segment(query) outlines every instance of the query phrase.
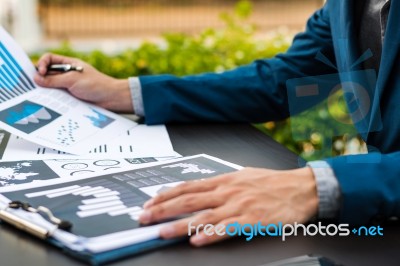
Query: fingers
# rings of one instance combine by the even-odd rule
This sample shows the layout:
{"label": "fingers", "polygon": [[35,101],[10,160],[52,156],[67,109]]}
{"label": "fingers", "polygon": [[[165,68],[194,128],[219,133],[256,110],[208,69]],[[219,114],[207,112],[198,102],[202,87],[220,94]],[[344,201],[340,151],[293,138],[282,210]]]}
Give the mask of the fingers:
{"label": "fingers", "polygon": [[169,190],[156,196],[148,201],[144,204],[144,208],[149,208],[152,206],[168,200],[179,196],[185,194],[190,193],[210,191],[216,189],[220,185],[228,181],[232,174],[225,174],[218,176],[205,180],[189,181],[181,184],[176,187]]}
{"label": "fingers", "polygon": [[63,88],[68,88],[72,85],[71,82],[76,79],[72,78],[78,73],[72,72],[65,73],[58,75],[48,75],[47,71],[48,67],[52,64],[75,64],[73,65],[82,64],[79,59],[72,58],[54,54],[47,53],[42,56],[39,60],[37,64],[38,74],[34,76],[34,81],[40,86],[44,87]]}
{"label": "fingers", "polygon": [[203,181],[191,181],[183,183],[179,185],[178,186],[158,195],[152,199],[151,199],[144,204],[144,208],[146,209],[158,204],[179,196],[185,194],[189,193],[204,192],[209,191],[215,188],[216,186],[217,185],[213,182],[208,182],[211,180],[207,180]]}
{"label": "fingers", "polygon": [[[230,224],[239,224],[241,225],[249,223],[251,224],[256,222],[253,218],[247,215],[248,216],[244,215],[240,216],[232,216],[222,220],[215,225],[214,230],[220,233],[205,232],[204,230],[198,233],[193,235],[190,239],[190,243],[195,246],[198,247],[218,242],[230,238],[232,234],[228,234],[227,231],[233,232],[229,227],[227,228]],[[225,228],[220,230],[216,227],[218,225],[219,228]],[[221,233],[224,232],[224,234]]]}
{"label": "fingers", "polygon": [[39,60],[37,64],[38,73],[43,76],[46,75],[48,66],[50,65],[52,60],[51,61],[52,54],[44,54]]}
{"label": "fingers", "polygon": [[78,60],[74,58],[67,57],[54,54],[47,53],[42,56],[39,60],[37,64],[38,72],[41,76],[43,76],[47,74],[47,69],[49,65],[54,64],[75,64],[80,60]]}
{"label": "fingers", "polygon": [[241,235],[242,234],[247,237],[252,234],[245,234],[242,230],[237,228],[238,225],[250,224],[254,224],[259,222],[258,218],[254,215],[250,214],[242,214],[233,206],[225,205],[218,208],[198,213],[197,215],[180,220],[161,228],[160,232],[160,236],[166,239],[178,237],[187,235],[191,236],[190,241],[193,246],[201,246],[206,245],[224,240],[232,236],[237,234]]}
{"label": "fingers", "polygon": [[73,77],[79,73],[71,72],[67,72],[69,73],[65,73],[57,75],[49,75],[43,76],[39,75],[35,75],[34,78],[35,83],[42,87],[61,88],[70,88],[72,84],[72,82],[77,79]]}
{"label": "fingers", "polygon": [[227,217],[231,217],[237,215],[233,208],[230,208],[226,206],[221,207],[211,210],[207,210],[199,213],[193,216],[183,219],[179,220],[164,227],[160,230],[161,237],[168,239],[186,235],[191,235],[202,230],[205,224],[215,224]]}
{"label": "fingers", "polygon": [[191,193],[180,196],[161,203],[153,206],[144,210],[139,219],[142,224],[148,224],[153,222],[175,217],[178,215],[185,214],[197,211],[217,207],[224,203],[224,199],[217,194],[212,192],[201,192],[199,193]]}

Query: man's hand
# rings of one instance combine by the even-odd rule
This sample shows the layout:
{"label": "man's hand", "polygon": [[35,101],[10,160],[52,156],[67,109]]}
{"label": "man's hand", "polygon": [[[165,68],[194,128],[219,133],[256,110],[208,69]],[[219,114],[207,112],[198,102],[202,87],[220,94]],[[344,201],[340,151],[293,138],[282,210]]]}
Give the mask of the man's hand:
{"label": "man's hand", "polygon": [[[133,108],[131,98],[128,80],[118,80],[101,73],[88,64],[78,59],[51,54],[44,54],[37,63],[38,72],[34,79],[37,84],[43,87],[59,88],[68,90],[72,95],[80,99],[114,111],[125,112],[133,112]],[[84,68],[83,72],[72,71],[64,73],[47,73],[47,67],[52,64],[70,64],[76,66],[81,66]]]}
{"label": "man's hand", "polygon": [[[188,235],[188,224],[191,220],[193,226],[200,224],[227,224],[237,222],[241,224],[249,223],[254,225],[260,221],[263,225],[281,222],[285,224],[294,222],[303,223],[308,221],[317,214],[318,199],[315,180],[311,169],[307,168],[285,171],[279,171],[264,169],[248,168],[232,173],[201,181],[193,181],[182,184],[148,201],[144,206],[145,210],[139,218],[143,225],[184,214],[205,210],[191,217],[179,220],[161,229],[161,237],[170,238]],[[226,235],[222,237],[217,235],[209,236],[202,233],[198,235],[193,235],[190,240],[193,245],[200,246],[222,240]]]}

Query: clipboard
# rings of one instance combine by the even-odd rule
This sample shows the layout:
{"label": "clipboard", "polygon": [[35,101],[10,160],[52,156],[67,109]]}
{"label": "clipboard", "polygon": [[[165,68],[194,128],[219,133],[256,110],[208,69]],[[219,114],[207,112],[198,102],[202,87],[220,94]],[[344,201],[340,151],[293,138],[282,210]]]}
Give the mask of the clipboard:
{"label": "clipboard", "polygon": [[[0,194],[0,220],[52,244],[63,250],[66,254],[93,265],[100,265],[124,258],[183,241],[188,238],[183,238],[168,240],[160,239],[159,230],[165,223],[142,227],[136,220],[138,207],[127,206],[131,203],[142,206],[144,202],[163,190],[189,180],[203,179],[240,169],[240,166],[206,155],[202,154],[195,156],[187,157],[158,163],[151,166],[144,166],[133,170],[104,175],[66,180],[52,180],[43,182]],[[135,187],[140,180],[148,185],[139,188]],[[150,180],[167,182],[156,185],[150,184]],[[116,199],[115,206],[110,203],[110,198]],[[142,177],[147,175],[151,175],[146,180]],[[99,204],[103,204],[104,208],[100,209]]]}
{"label": "clipboard", "polygon": [[15,209],[20,209],[24,211],[47,216],[46,218],[50,220],[58,229],[67,231],[71,229],[72,223],[58,218],[53,215],[50,210],[45,207],[41,206],[37,208],[33,208],[30,204],[17,201],[10,202],[8,207],[0,210],[0,221],[4,222],[40,239],[46,241],[59,248],[65,253],[77,259],[92,265],[101,265],[145,252],[149,251],[178,242],[184,241],[187,238],[182,238],[170,240],[155,239],[113,250],[96,254],[86,251],[77,252],[77,251],[67,247],[61,242],[52,237],[54,230],[44,227],[22,218],[9,211]]}

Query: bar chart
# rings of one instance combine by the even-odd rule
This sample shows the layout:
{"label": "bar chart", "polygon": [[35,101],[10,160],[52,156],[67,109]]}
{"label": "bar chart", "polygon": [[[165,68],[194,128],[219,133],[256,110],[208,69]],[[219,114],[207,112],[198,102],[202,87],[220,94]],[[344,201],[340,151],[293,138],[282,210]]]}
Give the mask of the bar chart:
{"label": "bar chart", "polygon": [[[62,182],[44,187],[39,187],[3,193],[7,198],[27,202],[33,206],[44,206],[48,208],[58,217],[69,221],[73,224],[72,233],[86,237],[93,237],[142,227],[138,220],[143,211],[142,207],[145,201],[186,181],[203,179],[234,170],[232,167],[205,157],[200,156],[178,161],[111,174]],[[74,162],[68,162],[67,168],[82,168],[87,166]],[[102,165],[114,165],[115,161],[100,160],[95,163]]]}
{"label": "bar chart", "polygon": [[[47,199],[43,202],[49,202],[55,200],[64,200],[70,204],[68,208],[80,219],[90,219],[97,216],[107,215],[109,218],[119,216],[128,216],[130,220],[138,221],[139,216],[143,210],[141,206],[149,197],[154,197],[159,193],[167,190],[179,184],[184,180],[189,180],[185,176],[190,175],[211,176],[216,173],[216,170],[206,165],[196,162],[185,161],[162,166],[158,166],[148,169],[142,169],[109,175],[105,178],[76,182],[68,186],[60,187],[37,191],[24,194],[30,203],[32,199],[43,197]],[[63,167],[69,167],[77,168],[88,166],[83,164],[73,164],[69,163]]]}
{"label": "bar chart", "polygon": [[7,49],[1,41],[0,44],[0,103],[9,100],[25,93],[35,88],[33,81],[29,77]]}
{"label": "bar chart", "polygon": [[99,215],[107,214],[112,217],[122,215],[129,215],[131,219],[137,221],[139,216],[142,211],[141,207],[146,199],[124,186],[105,179],[101,179],[77,185],[73,185],[60,188],[29,193],[25,195],[27,198],[46,197],[49,199],[53,199],[64,196],[74,196],[82,198],[79,204],[76,214],[79,218],[87,218]]}

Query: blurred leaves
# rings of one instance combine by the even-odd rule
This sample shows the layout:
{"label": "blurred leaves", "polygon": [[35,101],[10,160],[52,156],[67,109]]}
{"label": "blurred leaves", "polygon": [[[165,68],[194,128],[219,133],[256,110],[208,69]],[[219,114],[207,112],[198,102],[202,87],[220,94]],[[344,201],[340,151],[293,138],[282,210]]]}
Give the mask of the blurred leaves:
{"label": "blurred leaves", "polygon": [[[162,43],[144,43],[137,49],[128,49],[116,55],[109,55],[97,50],[87,53],[74,51],[68,43],[63,43],[59,48],[49,51],[55,53],[80,58],[92,64],[99,70],[109,75],[120,78],[125,78],[130,76],[169,73],[180,76],[205,72],[219,72],[234,68],[241,65],[249,63],[258,58],[270,58],[278,53],[286,51],[290,44],[292,38],[283,30],[267,34],[263,37],[256,39],[255,26],[250,24],[246,18],[250,15],[252,7],[250,1],[239,1],[233,14],[224,13],[220,15],[226,26],[221,29],[206,29],[202,33],[193,36],[181,33],[170,33],[163,35]],[[31,56],[34,61],[41,55],[36,54]]]}

